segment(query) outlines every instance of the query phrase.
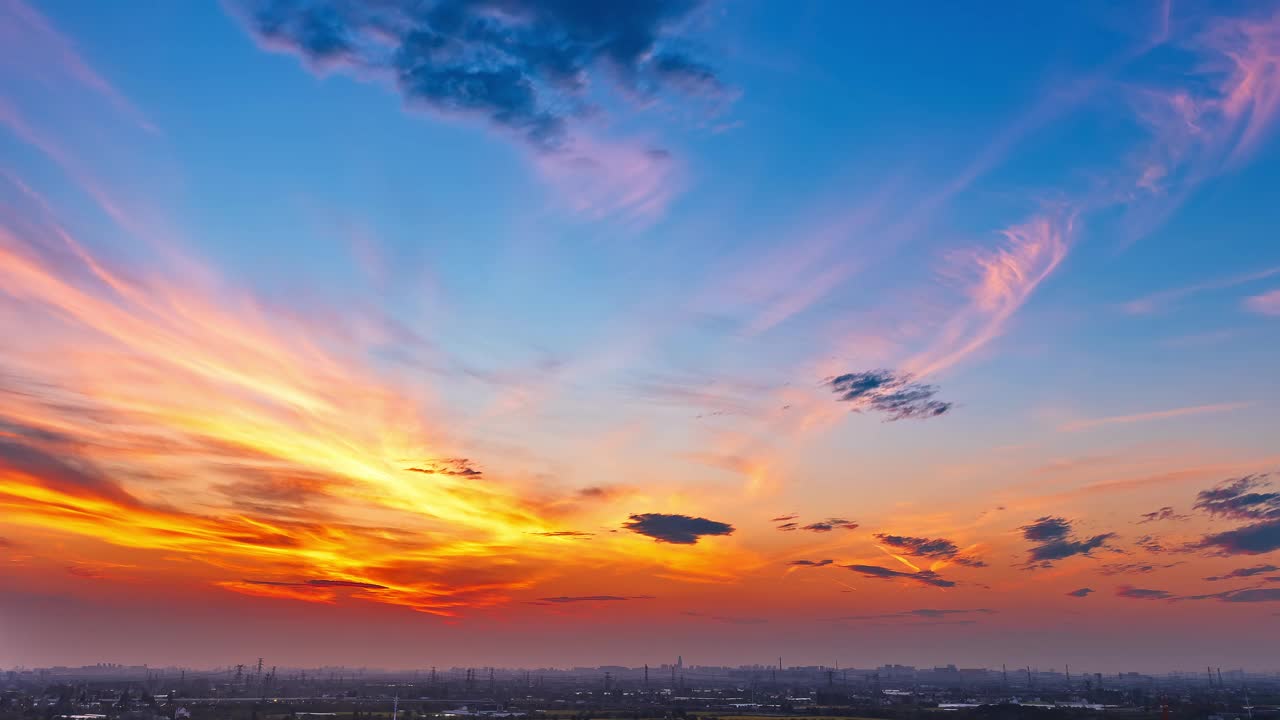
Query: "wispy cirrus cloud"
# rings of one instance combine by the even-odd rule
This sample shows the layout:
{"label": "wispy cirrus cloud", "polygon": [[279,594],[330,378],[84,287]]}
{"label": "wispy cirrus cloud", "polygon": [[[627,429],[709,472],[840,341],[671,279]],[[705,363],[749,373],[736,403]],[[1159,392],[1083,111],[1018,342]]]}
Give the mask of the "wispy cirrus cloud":
{"label": "wispy cirrus cloud", "polygon": [[5,57],[14,68],[21,67],[29,69],[31,78],[55,84],[63,79],[69,79],[103,99],[136,127],[149,133],[159,133],[158,127],[122,92],[87,61],[72,40],[59,31],[35,8],[20,0],[6,0],[0,7],[0,57]]}
{"label": "wispy cirrus cloud", "polygon": [[1280,316],[1280,289],[1273,290],[1246,298],[1243,304],[1245,308],[1252,312],[1269,316]]}
{"label": "wispy cirrus cloud", "polygon": [[1269,278],[1280,274],[1280,267],[1270,267],[1258,271],[1239,274],[1157,292],[1124,303],[1121,307],[1125,312],[1136,315],[1153,313],[1190,296],[1210,291],[1227,289]]}
{"label": "wispy cirrus cloud", "polygon": [[1101,427],[1122,424],[1129,424],[1197,415],[1228,412],[1250,407],[1253,403],[1245,402],[1233,402],[1176,408],[1150,412],[1097,418],[1074,421],[1060,425],[1058,429],[1062,432],[1076,432]]}
{"label": "wispy cirrus cloud", "polygon": [[1041,215],[1002,231],[1003,243],[996,247],[951,253],[947,261],[946,274],[960,281],[966,301],[962,308],[943,323],[931,347],[911,358],[904,366],[905,371],[917,376],[927,377],[952,367],[1003,334],[1008,324],[1036,290],[1057,268],[1067,254],[1075,222],[1074,213],[1060,215]]}

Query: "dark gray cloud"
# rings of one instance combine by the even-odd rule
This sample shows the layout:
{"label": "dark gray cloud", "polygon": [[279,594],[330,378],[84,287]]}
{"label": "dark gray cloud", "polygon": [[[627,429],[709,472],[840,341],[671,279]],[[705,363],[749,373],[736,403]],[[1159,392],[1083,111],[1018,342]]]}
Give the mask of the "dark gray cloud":
{"label": "dark gray cloud", "polygon": [[822,567],[830,565],[835,562],[831,559],[813,560],[801,559],[789,561],[787,564],[791,566],[804,567]]}
{"label": "dark gray cloud", "polygon": [[1079,598],[1087,597],[1087,596],[1095,591],[1091,588],[1083,587],[1076,590],[1066,593],[1066,595]]}
{"label": "dark gray cloud", "polygon": [[566,604],[584,602],[613,602],[635,600],[654,599],[654,596],[648,595],[622,596],[612,595],[594,595],[590,596],[561,596],[540,598],[535,602],[538,604]]}
{"label": "dark gray cloud", "polygon": [[1260,473],[1227,480],[1212,489],[1199,492],[1194,507],[1211,515],[1244,520],[1280,520],[1280,492],[1262,491],[1262,488],[1270,487],[1267,481],[1270,473]]}
{"label": "dark gray cloud", "polygon": [[795,521],[798,515],[788,515],[774,518],[772,522],[778,522],[776,529],[786,532],[801,530],[820,533],[825,533],[836,529],[855,530],[860,526],[857,522],[843,518],[834,517],[806,524]]}
{"label": "dark gray cloud", "polygon": [[1103,533],[1084,539],[1075,539],[1071,521],[1060,517],[1044,516],[1032,523],[1021,527],[1024,538],[1036,544],[1028,551],[1027,567],[1051,567],[1053,562],[1077,555],[1089,556],[1094,550],[1105,546],[1106,541],[1114,537],[1115,533]]}
{"label": "dark gray cloud", "polygon": [[1258,565],[1236,569],[1222,575],[1206,577],[1205,581],[1219,581],[1240,578],[1244,578],[1275,571],[1280,570],[1280,568],[1274,565],[1266,564],[1264,565]]}
{"label": "dark gray cloud", "polygon": [[720,536],[732,534],[735,530],[732,525],[703,518],[677,514],[646,513],[631,515],[628,522],[622,526],[626,529],[650,537],[660,542],[676,544],[695,544],[703,536]]}
{"label": "dark gray cloud", "polygon": [[883,543],[892,547],[907,555],[918,557],[949,560],[958,564],[973,567],[985,567],[986,563],[977,557],[962,555],[958,547],[953,541],[942,538],[927,538],[878,533],[874,536]]}
{"label": "dark gray cloud", "polygon": [[325,579],[309,579],[302,581],[278,581],[247,579],[241,579],[244,583],[254,585],[305,588],[343,588],[366,589],[386,589],[386,586],[373,583],[343,580]]}
{"label": "dark gray cloud", "polygon": [[142,503],[87,461],[83,461],[71,454],[57,456],[31,445],[10,440],[0,436],[0,470],[8,469],[29,477],[37,484],[75,496],[89,495],[128,507],[140,507]]}
{"label": "dark gray cloud", "polygon": [[1152,600],[1171,599],[1175,597],[1172,593],[1164,590],[1140,588],[1129,586],[1122,586],[1116,590],[1116,595],[1123,598]]}
{"label": "dark gray cloud", "polygon": [[1213,549],[1224,555],[1251,555],[1264,554],[1280,549],[1280,520],[1271,520],[1248,525],[1235,529],[1205,536],[1196,547],[1207,549]]}
{"label": "dark gray cloud", "polygon": [[1174,599],[1180,601],[1218,600],[1224,602],[1242,603],[1263,602],[1275,602],[1280,601],[1280,588],[1245,588],[1214,593],[1179,597]]}
{"label": "dark gray cloud", "polygon": [[1210,489],[1198,493],[1195,508],[1216,517],[1257,521],[1234,529],[1207,535],[1190,547],[1213,550],[1222,555],[1251,555],[1264,554],[1280,549],[1280,493],[1268,490],[1270,473],[1260,473],[1227,480]]}
{"label": "dark gray cloud", "polygon": [[903,579],[922,584],[937,587],[954,587],[957,583],[941,578],[937,573],[930,571],[908,572],[900,571],[875,565],[854,564],[841,566],[867,577],[882,579]]}
{"label": "dark gray cloud", "polygon": [[1189,516],[1176,513],[1173,507],[1169,506],[1165,506],[1156,511],[1142,514],[1142,520],[1138,524],[1169,520],[1184,520],[1189,519]]}
{"label": "dark gray cloud", "polygon": [[798,529],[814,532],[826,533],[836,529],[854,530],[858,528],[859,524],[853,521],[841,518],[827,518],[827,519],[802,526]]}
{"label": "dark gray cloud", "polygon": [[1134,563],[1110,563],[1102,565],[1099,569],[1100,574],[1109,576],[1118,575],[1147,574],[1153,572],[1158,569],[1166,569],[1182,564],[1181,562],[1162,564],[1157,564],[1136,562]]}
{"label": "dark gray cloud", "polygon": [[586,500],[598,500],[602,501],[612,499],[628,493],[630,489],[620,486],[589,486],[578,490],[576,494],[579,499]]}
{"label": "dark gray cloud", "polygon": [[441,458],[443,459],[430,460],[420,464],[419,466],[404,468],[408,471],[432,475],[443,475],[460,477],[481,478],[484,474],[472,465],[471,461],[465,458]]}
{"label": "dark gray cloud", "polygon": [[976,615],[985,615],[996,614],[994,610],[986,608],[962,609],[942,609],[922,608],[893,613],[853,616],[847,616],[837,619],[844,620],[873,620],[902,618],[907,619],[917,618],[932,619],[944,618],[951,616]]}
{"label": "dark gray cloud", "polygon": [[1025,539],[1035,542],[1058,540],[1066,538],[1071,532],[1071,521],[1058,517],[1043,516],[1032,523],[1020,528]]}
{"label": "dark gray cloud", "polygon": [[673,34],[677,25],[702,3],[698,0],[632,0],[621,3],[575,0],[390,0],[379,2],[346,2],[342,0],[241,0],[239,6],[250,30],[266,47],[295,54],[316,70],[347,69],[359,75],[391,79],[408,104],[443,114],[478,118],[507,131],[543,151],[561,149],[567,140],[571,123],[598,110],[589,99],[592,90],[606,84],[642,101],[670,90],[700,97],[725,97],[726,89],[716,72],[677,47]]}
{"label": "dark gray cloud", "polygon": [[310,579],[306,581],[307,585],[319,587],[342,587],[364,589],[385,589],[386,586],[373,583],[343,580],[321,579]]}
{"label": "dark gray cloud", "polygon": [[562,531],[553,531],[533,532],[529,534],[545,537],[560,537],[583,538],[588,538],[593,537],[594,533],[582,531],[571,531],[566,530]]}
{"label": "dark gray cloud", "polygon": [[905,419],[923,419],[940,416],[950,411],[954,404],[935,399],[937,388],[932,385],[915,382],[910,374],[900,374],[884,369],[846,374],[827,379],[823,382],[837,395],[839,401],[850,403],[855,412],[869,411],[881,413],[886,421],[895,421]]}

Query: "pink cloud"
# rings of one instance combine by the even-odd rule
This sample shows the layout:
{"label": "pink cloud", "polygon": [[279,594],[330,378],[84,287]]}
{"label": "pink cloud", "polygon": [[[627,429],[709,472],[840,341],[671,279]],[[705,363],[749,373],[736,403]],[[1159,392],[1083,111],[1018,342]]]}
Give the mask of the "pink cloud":
{"label": "pink cloud", "polygon": [[539,174],[550,183],[562,201],[576,213],[590,219],[618,218],[626,222],[648,224],[661,217],[673,199],[684,186],[684,165],[669,153],[632,141],[614,141],[579,135],[562,151],[532,154],[532,159]]}
{"label": "pink cloud", "polygon": [[947,321],[932,346],[906,363],[904,370],[918,376],[927,376],[952,367],[1002,334],[1007,324],[1040,284],[1057,268],[1068,252],[1074,217],[1058,218],[1045,215],[1002,231],[1004,242],[998,247],[953,254],[949,274],[965,279],[968,302]]}
{"label": "pink cloud", "polygon": [[84,60],[71,40],[58,31],[36,10],[20,0],[2,0],[0,4],[0,45],[5,46],[4,55],[14,62],[14,67],[35,68],[54,71],[70,78],[106,99],[115,109],[140,128],[150,133],[159,133],[158,127],[120,91]]}
{"label": "pink cloud", "polygon": [[1247,298],[1244,303],[1245,307],[1250,311],[1265,315],[1274,316],[1280,316],[1280,289],[1278,289]]}

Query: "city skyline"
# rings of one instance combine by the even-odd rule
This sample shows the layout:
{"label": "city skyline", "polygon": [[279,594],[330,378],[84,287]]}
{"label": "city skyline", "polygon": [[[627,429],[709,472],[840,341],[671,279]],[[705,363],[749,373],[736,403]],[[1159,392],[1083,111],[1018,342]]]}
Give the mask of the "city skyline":
{"label": "city skyline", "polygon": [[205,667],[271,656],[279,665],[419,667],[423,657],[514,667],[688,661],[720,665],[803,657],[807,664],[1073,667],[1154,672],[1212,667],[1276,670],[1274,637],[1280,626],[1280,207],[1272,200],[1280,177],[1280,2],[964,6],[644,0],[607,5],[581,0],[237,0],[196,5],[0,0],[0,609],[0,668],[120,662]]}

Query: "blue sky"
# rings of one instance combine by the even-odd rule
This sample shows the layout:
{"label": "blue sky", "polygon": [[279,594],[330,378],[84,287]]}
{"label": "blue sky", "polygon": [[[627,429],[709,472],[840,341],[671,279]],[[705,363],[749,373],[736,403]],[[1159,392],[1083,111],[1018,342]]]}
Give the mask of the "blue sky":
{"label": "blue sky", "polygon": [[[909,578],[911,600],[1011,609],[987,622],[1012,631],[1036,620],[1013,612],[1039,590],[1027,572],[1053,573],[1047,612],[1073,587],[1099,584],[1098,565],[1148,553],[1137,518],[1164,505],[1190,514],[1167,532],[1183,554],[1161,580],[1180,598],[1241,559],[1210,541],[1228,520],[1274,523],[1274,515],[1194,512],[1198,492],[1274,471],[1280,337],[1280,210],[1271,199],[1280,169],[1280,15],[1272,4],[932,4],[638,2],[610,12],[571,0],[411,3],[270,2],[94,4],[9,2],[4,11],[2,250],[13,251],[1,327],[32,339],[0,355],[0,368],[36,405],[0,417],[32,437],[81,433],[82,458],[152,511],[188,492],[210,523],[230,517],[226,467],[288,467],[309,477],[252,491],[362,523],[410,521],[467,541],[447,552],[413,551],[430,576],[473,578],[449,560],[468,553],[546,561],[548,569],[459,599],[456,606],[503,613],[527,593],[606,595],[544,548],[511,539],[566,528],[596,527],[588,558],[632,593],[655,595],[654,627],[678,608],[723,601],[761,618],[793,611],[764,587],[780,572],[824,612],[846,601],[785,563],[814,551],[860,566],[896,557],[874,533],[944,536],[987,558],[990,570],[945,589]],[[277,583],[290,571],[375,585],[383,603],[446,615],[436,590],[400,581],[353,539],[362,564],[330,558],[299,570],[234,554],[191,575],[242,602],[295,602],[217,575],[218,566]],[[1112,533],[1108,548],[1047,567],[1029,567],[1027,527],[1049,516],[1069,519],[1079,536]],[[160,456],[102,447],[65,414],[67,396],[123,429],[205,449]],[[709,518],[738,528],[682,549],[619,524],[634,513]],[[101,565],[147,581],[168,562],[129,554],[168,546],[146,535],[125,544],[69,528]],[[861,529],[814,547],[768,523],[786,513],[855,518]],[[43,591],[79,597],[58,551],[21,555]],[[464,459],[487,477],[484,491],[456,486],[449,462]],[[1169,603],[1140,632],[1150,639],[1197,603]],[[398,476],[409,452],[431,458],[423,489]],[[1109,609],[1142,604],[1117,590],[1088,601]],[[1247,623],[1234,622],[1218,635],[1249,645]],[[302,437],[344,453],[321,464]],[[583,641],[575,650],[604,659],[618,649]],[[58,526],[40,507],[22,505],[30,523]],[[193,405],[208,415],[207,427],[179,421]],[[30,545],[44,528],[0,532]],[[842,375],[871,389],[839,396]],[[717,573],[728,562],[749,569],[733,579]],[[914,415],[885,409],[905,397]],[[866,603],[897,602],[885,588]]]}

